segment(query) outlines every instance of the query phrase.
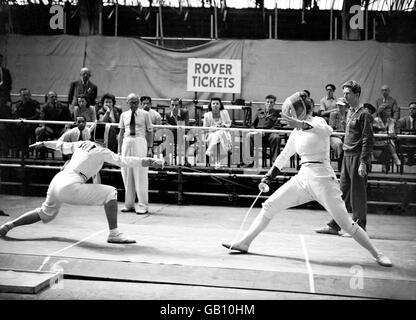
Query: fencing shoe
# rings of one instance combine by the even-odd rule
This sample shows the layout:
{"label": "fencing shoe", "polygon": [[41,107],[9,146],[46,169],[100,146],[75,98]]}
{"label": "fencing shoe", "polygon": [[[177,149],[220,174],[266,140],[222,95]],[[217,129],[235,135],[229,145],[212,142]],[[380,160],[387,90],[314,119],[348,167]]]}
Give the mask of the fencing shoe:
{"label": "fencing shoe", "polygon": [[109,234],[107,241],[109,243],[115,243],[124,244],[135,243],[137,242],[133,239],[128,238],[123,235],[123,233],[119,232],[118,234],[114,235]]}
{"label": "fencing shoe", "polygon": [[392,267],[392,265],[393,265],[391,261],[387,256],[382,253],[379,253],[375,259],[379,265],[386,267]]}

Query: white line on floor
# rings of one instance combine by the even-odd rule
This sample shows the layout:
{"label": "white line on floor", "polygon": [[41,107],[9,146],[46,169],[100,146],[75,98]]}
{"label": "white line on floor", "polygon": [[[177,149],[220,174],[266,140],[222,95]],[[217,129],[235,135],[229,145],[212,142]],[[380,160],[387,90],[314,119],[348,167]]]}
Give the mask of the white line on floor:
{"label": "white line on floor", "polygon": [[103,232],[108,230],[109,229],[104,229],[102,230],[97,232],[79,241],[64,248],[54,252],[48,255],[44,260],[40,267],[39,267],[37,271],[41,271],[45,264],[49,261],[51,257],[60,253],[77,245],[99,234]]}
{"label": "white line on floor", "polygon": [[305,261],[309,276],[309,281],[310,291],[311,293],[315,293],[314,281],[314,277],[312,269],[310,264],[309,261],[308,253],[306,247],[305,241],[303,235],[299,235],[302,245],[305,258]]}

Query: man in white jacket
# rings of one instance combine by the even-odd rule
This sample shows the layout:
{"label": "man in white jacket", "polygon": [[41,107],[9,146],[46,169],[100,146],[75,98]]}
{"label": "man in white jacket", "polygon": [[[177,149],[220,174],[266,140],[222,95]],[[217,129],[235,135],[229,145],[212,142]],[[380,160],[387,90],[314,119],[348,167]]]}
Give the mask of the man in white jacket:
{"label": "man in white jacket", "polygon": [[383,266],[392,266],[390,259],[375,248],[365,231],[355,222],[350,217],[342,200],[340,187],[333,169],[330,164],[329,153],[330,144],[329,139],[333,130],[322,117],[312,117],[313,106],[301,91],[286,99],[282,107],[282,121],[291,127],[295,128],[291,133],[284,148],[275,161],[268,173],[263,177],[259,186],[260,190],[264,191],[268,189],[267,185],[280,171],[293,154],[297,153],[301,158],[301,168],[298,173],[282,186],[275,191],[263,204],[262,209],[244,236],[236,242],[231,244],[222,244],[226,248],[246,253],[251,243],[267,226],[274,215],[283,210],[314,200],[319,202],[332,216],[336,222],[362,246],[367,249],[379,264]]}
{"label": "man in white jacket", "polygon": [[[73,142],[53,141],[37,142],[29,147],[45,147],[61,151],[64,154],[73,154],[72,158],[66,165],[63,170],[55,175],[50,184],[47,193],[46,199],[41,206],[24,214],[12,221],[6,223],[0,227],[0,237],[4,236],[12,229],[19,226],[31,224],[40,221],[47,223],[54,219],[59,212],[61,205],[65,203],[75,205],[103,205],[106,215],[109,227],[109,234],[107,242],[112,243],[135,243],[135,240],[127,238],[118,230],[117,219],[118,208],[117,199],[117,190],[112,186],[100,184],[86,184],[87,180],[98,173],[105,162],[122,167],[147,167],[152,166],[156,168],[163,168],[164,161],[160,159],[132,157],[118,155],[103,147],[102,147],[97,138],[96,141],[81,141]],[[95,129],[95,133],[99,132],[104,131]]]}

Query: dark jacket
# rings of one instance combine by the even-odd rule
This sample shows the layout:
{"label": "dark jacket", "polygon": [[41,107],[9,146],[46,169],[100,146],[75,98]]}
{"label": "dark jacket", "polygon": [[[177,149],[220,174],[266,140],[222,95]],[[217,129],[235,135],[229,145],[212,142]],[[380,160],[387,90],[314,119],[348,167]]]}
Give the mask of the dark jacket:
{"label": "dark jacket", "polygon": [[280,110],[272,109],[267,112],[263,109],[259,109],[252,124],[252,127],[258,129],[281,129],[282,127],[279,120],[280,116]]}
{"label": "dark jacket", "polygon": [[9,101],[11,101],[11,98],[10,93],[12,89],[12,80],[11,75],[9,70],[5,68],[1,68],[2,74],[2,78],[0,81],[2,81],[2,83],[0,86],[0,100]]}
{"label": "dark jacket", "polygon": [[360,155],[360,163],[370,163],[373,150],[374,143],[374,139],[372,123],[373,123],[373,118],[366,109],[360,106],[357,112],[355,112],[347,122],[345,134],[343,147],[345,155]]}
{"label": "dark jacket", "polygon": [[71,83],[68,95],[68,103],[72,105],[78,105],[77,99],[80,94],[84,94],[86,97],[88,105],[95,105],[97,96],[97,86],[90,81],[89,81],[85,84],[80,80],[72,82]]}

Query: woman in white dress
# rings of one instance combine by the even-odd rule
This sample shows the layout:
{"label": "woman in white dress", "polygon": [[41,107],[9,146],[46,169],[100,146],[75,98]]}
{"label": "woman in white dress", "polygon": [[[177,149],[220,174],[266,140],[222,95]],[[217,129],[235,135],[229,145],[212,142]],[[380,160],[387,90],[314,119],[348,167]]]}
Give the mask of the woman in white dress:
{"label": "woman in white dress", "polygon": [[220,130],[217,128],[229,128],[231,125],[231,120],[227,110],[225,110],[224,106],[220,98],[214,98],[211,98],[211,102],[208,106],[208,112],[204,114],[203,127],[211,127],[206,137],[206,139],[208,146],[206,152],[206,156],[211,156],[215,153],[217,144],[221,145],[220,146],[220,159],[226,155],[231,151],[232,147],[231,135],[229,131],[225,130]]}

